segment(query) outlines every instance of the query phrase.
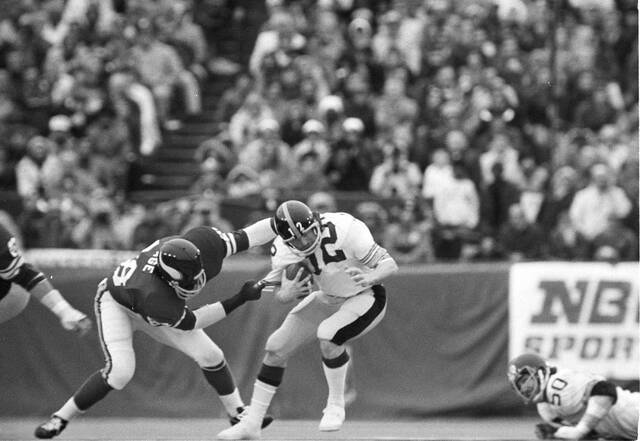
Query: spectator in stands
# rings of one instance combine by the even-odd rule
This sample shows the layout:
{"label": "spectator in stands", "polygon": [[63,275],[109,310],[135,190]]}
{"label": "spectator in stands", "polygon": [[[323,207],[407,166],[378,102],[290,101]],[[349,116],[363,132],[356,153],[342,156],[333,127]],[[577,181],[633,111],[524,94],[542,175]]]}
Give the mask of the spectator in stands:
{"label": "spectator in stands", "polygon": [[453,179],[453,169],[448,152],[442,149],[438,149],[433,152],[431,165],[427,166],[424,172],[422,186],[422,196],[426,199],[433,200],[435,193],[445,186],[449,181]]}
{"label": "spectator in stands", "polygon": [[254,86],[252,79],[248,74],[244,73],[238,74],[233,87],[226,89],[223,93],[218,103],[215,113],[215,121],[220,122],[229,122],[234,114],[238,111],[245,101],[247,97],[251,92]]}
{"label": "spectator in stands", "polygon": [[185,69],[175,49],[159,40],[151,22],[143,19],[137,23],[138,34],[136,44],[132,49],[132,56],[135,68],[143,82],[151,88],[157,103],[158,116],[168,129],[177,129],[180,125],[170,118],[171,100],[176,88],[180,87],[184,101],[186,114],[198,114],[201,110],[200,91],[197,82],[192,74]]}
{"label": "spectator in stands", "polygon": [[332,146],[330,159],[327,165],[326,172],[330,182],[335,190],[342,191],[368,191],[372,166],[374,161],[372,149],[367,141],[363,138],[364,126],[361,120],[354,118],[347,118],[342,125],[343,131],[343,136]]}
{"label": "spectator in stands", "polygon": [[502,163],[502,175],[506,181],[521,187],[523,181],[522,172],[518,160],[518,153],[510,141],[506,134],[501,133],[493,136],[490,142],[488,150],[480,156],[480,164],[484,185],[489,185],[494,181],[493,165],[497,163]]}
{"label": "spectator in stands", "polygon": [[520,168],[522,172],[522,182],[520,188],[520,199],[521,205],[529,222],[533,222],[537,219],[544,198],[544,194],[549,174],[546,168],[538,165],[534,157],[530,155],[522,155],[519,159]]}
{"label": "spectator in stands", "polygon": [[575,228],[587,241],[592,242],[598,234],[603,232],[607,228],[609,220],[612,216],[624,219],[631,209],[631,203],[621,188],[614,185],[611,171],[606,164],[596,164],[591,169],[591,183],[585,188],[577,192],[570,207],[570,218]]}
{"label": "spectator in stands", "polygon": [[263,187],[261,182],[259,173],[250,167],[242,164],[238,164],[230,171],[226,179],[227,193],[229,197],[236,198],[241,198],[258,195],[262,192]]}
{"label": "spectator in stands", "polygon": [[509,219],[502,227],[499,233],[498,241],[502,251],[510,261],[514,261],[543,259],[547,257],[547,251],[546,242],[543,234],[537,225],[529,222],[520,204],[513,204],[509,209]]}
{"label": "spectator in stands", "polygon": [[384,92],[377,101],[375,106],[376,112],[375,116],[377,129],[386,134],[392,139],[396,141],[404,142],[408,145],[413,142],[413,136],[412,129],[416,119],[418,110],[417,104],[414,99],[406,96],[406,85],[402,79],[392,77],[385,80]]}
{"label": "spectator in stands", "polygon": [[232,117],[229,124],[229,134],[237,153],[241,150],[251,141],[257,137],[258,133],[256,122],[269,119],[273,119],[273,112],[258,93],[249,93],[243,104]]}
{"label": "spectator in stands", "polygon": [[503,166],[501,162],[496,162],[492,168],[492,181],[482,193],[483,198],[482,203],[483,217],[483,221],[487,229],[493,233],[497,233],[508,218],[509,207],[520,202],[520,191],[516,185],[504,179],[503,174]]}
{"label": "spectator in stands", "polygon": [[311,194],[307,200],[307,206],[313,211],[322,213],[327,212],[338,212],[337,202],[334,196],[330,193],[321,191]]}
{"label": "spectator in stands", "polygon": [[52,142],[46,138],[40,136],[36,136],[29,140],[26,155],[20,160],[16,166],[16,178],[18,194],[24,199],[27,204],[35,203],[39,200],[44,201],[48,194],[47,192],[50,187],[51,183],[57,181],[61,174],[61,164],[57,153],[53,151],[54,146]]}
{"label": "spectator in stands", "polygon": [[541,227],[542,232],[551,231],[547,242],[549,246],[549,258],[556,260],[577,261],[589,259],[589,245],[584,239],[576,230],[572,223],[567,210],[559,213],[557,221],[549,231]]}
{"label": "spectator in stands", "polygon": [[185,232],[193,228],[204,226],[214,226],[224,232],[229,232],[233,230],[233,227],[230,222],[222,217],[220,211],[220,204],[217,198],[208,196],[204,196],[198,200],[193,204],[193,208],[191,216],[183,227],[181,233]]}
{"label": "spectator in stands", "polygon": [[385,158],[383,162],[374,168],[369,185],[370,192],[377,196],[386,197],[399,197],[405,199],[412,199],[418,195],[421,181],[421,175],[419,167],[415,164],[409,161],[405,152],[393,143],[389,142],[382,148],[385,153]]}
{"label": "spectator in stands", "polygon": [[376,117],[376,113],[373,95],[368,82],[361,74],[352,74],[347,79],[345,85],[345,116],[357,118],[364,122],[364,136],[368,138],[373,138],[376,134],[377,128]]}
{"label": "spectator in stands", "polygon": [[423,262],[430,262],[434,260],[434,252],[431,240],[431,228],[432,226],[428,220],[422,218],[422,214],[420,209],[412,199],[407,199],[404,206],[400,211],[397,218],[387,226],[385,231],[383,245],[394,257],[399,263],[408,264]]}
{"label": "spectator in stands", "polygon": [[456,164],[453,169],[453,179],[444,184],[442,188],[436,191],[433,198],[433,212],[436,223],[434,234],[434,246],[436,257],[443,259],[458,259],[465,244],[471,241],[475,235],[473,230],[478,226],[480,213],[480,203],[478,194],[472,181],[467,177],[465,169]]}
{"label": "spectator in stands", "polygon": [[320,170],[323,171],[329,159],[330,152],[330,148],[327,142],[324,138],[325,132],[325,127],[321,122],[315,119],[310,119],[303,124],[302,129],[304,137],[302,141],[301,141],[293,147],[293,155],[299,163],[301,157],[304,155],[312,152],[316,154],[321,167]]}
{"label": "spectator in stands", "polygon": [[325,174],[322,162],[318,154],[314,151],[309,151],[298,158],[296,166],[292,171],[288,181],[289,185],[288,188],[298,191],[308,192],[315,191],[325,191],[329,189],[330,185],[328,180]]}
{"label": "spectator in stands", "polygon": [[474,183],[479,190],[483,185],[480,168],[478,146],[470,146],[467,136],[463,131],[455,129],[446,133],[444,142],[447,151],[449,155],[451,164],[459,164],[465,169],[469,177]]}
{"label": "spectator in stands", "polygon": [[595,237],[593,241],[593,254],[591,257],[595,260],[630,261],[638,261],[638,238],[633,231],[623,225],[619,218],[615,215],[611,215],[604,230]]}
{"label": "spectator in stands", "polygon": [[[158,117],[157,110],[152,93],[148,88],[135,80],[133,72],[129,70],[123,70],[113,74],[109,80],[109,96],[112,102],[113,109],[118,118],[125,120],[130,120],[130,116],[135,113],[139,114],[139,145],[135,151],[144,157],[152,154],[160,144],[162,139],[158,122]],[[136,109],[132,108],[133,103]]]}
{"label": "spectator in stands", "polygon": [[166,15],[167,22],[164,27],[164,36],[167,42],[173,46],[177,51],[185,68],[191,72],[200,80],[204,80],[207,75],[206,65],[208,54],[207,42],[206,42],[202,28],[198,24],[193,21],[193,10],[189,2],[180,2],[171,3]]}
{"label": "spectator in stands", "polygon": [[550,231],[557,225],[558,220],[562,213],[568,212],[574,197],[578,178],[575,170],[567,165],[556,170],[551,179],[550,185],[545,194],[538,216],[537,221],[543,231]]}
{"label": "spectator in stands", "polygon": [[251,168],[260,175],[260,180],[264,188],[268,188],[273,187],[277,188],[286,186],[286,182],[288,178],[293,164],[289,161],[290,151],[290,147],[282,141],[279,134],[280,128],[278,122],[274,119],[265,119],[257,123],[258,137],[247,145],[239,154],[239,164],[245,165]]}
{"label": "spectator in stands", "polygon": [[385,239],[386,229],[389,223],[389,215],[386,209],[380,203],[369,201],[364,201],[357,204],[354,210],[354,216],[363,221],[369,228],[376,243],[383,244]]}

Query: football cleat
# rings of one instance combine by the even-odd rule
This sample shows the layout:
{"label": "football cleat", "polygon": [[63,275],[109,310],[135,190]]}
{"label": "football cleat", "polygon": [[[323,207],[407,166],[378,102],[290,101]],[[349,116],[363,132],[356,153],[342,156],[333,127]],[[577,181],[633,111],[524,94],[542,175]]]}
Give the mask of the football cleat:
{"label": "football cleat", "polygon": [[[230,416],[229,419],[230,424],[233,426],[239,423],[248,413],[248,407],[238,407],[236,416]],[[274,418],[270,415],[266,414],[262,421],[261,428],[265,428],[273,422]]]}
{"label": "football cleat", "polygon": [[323,416],[319,424],[318,429],[321,431],[335,431],[339,430],[342,426],[344,422],[345,418],[345,408],[335,405],[328,405],[323,411]]}
{"label": "football cleat", "polygon": [[48,421],[42,424],[36,428],[35,432],[35,436],[40,439],[49,439],[54,437],[60,434],[64,430],[68,423],[68,421],[57,416],[53,415]]}
{"label": "football cleat", "polygon": [[217,434],[217,439],[228,440],[256,440],[261,438],[261,429],[256,425],[251,424],[245,419],[240,419],[238,423],[229,428],[222,431]]}

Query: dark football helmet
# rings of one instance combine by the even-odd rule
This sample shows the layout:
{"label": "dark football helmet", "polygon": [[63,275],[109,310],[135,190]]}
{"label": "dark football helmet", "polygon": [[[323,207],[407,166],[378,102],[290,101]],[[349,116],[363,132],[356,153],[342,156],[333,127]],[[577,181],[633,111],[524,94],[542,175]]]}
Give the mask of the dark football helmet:
{"label": "dark football helmet", "polygon": [[525,403],[533,402],[536,403],[541,401],[548,381],[551,373],[551,369],[543,358],[535,354],[521,354],[509,362],[507,375],[510,384],[517,394],[522,397]]}
{"label": "dark football helmet", "polygon": [[312,212],[310,208],[302,202],[294,200],[290,200],[281,204],[277,209],[272,219],[273,228],[282,239],[287,246],[297,255],[302,256],[307,256],[313,253],[320,243],[321,235],[321,225],[318,213]]}
{"label": "dark football helmet", "polygon": [[191,242],[185,239],[179,238],[174,238],[166,241],[160,246],[159,253],[157,270],[159,274],[175,291],[178,297],[186,300],[198,294],[202,289],[206,282],[206,275],[203,266],[199,249]]}

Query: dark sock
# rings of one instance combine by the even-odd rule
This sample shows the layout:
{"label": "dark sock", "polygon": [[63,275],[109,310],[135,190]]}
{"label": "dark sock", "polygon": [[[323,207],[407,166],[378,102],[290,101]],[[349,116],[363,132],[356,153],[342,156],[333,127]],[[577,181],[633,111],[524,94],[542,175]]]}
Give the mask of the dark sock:
{"label": "dark sock", "polygon": [[268,365],[263,363],[259,373],[257,379],[262,382],[268,384],[272,386],[277,387],[281,384],[284,372],[284,367],[277,367]]}
{"label": "dark sock", "polygon": [[344,365],[348,362],[350,358],[346,350],[337,357],[332,359],[327,359],[323,357],[323,362],[328,368],[335,369],[340,367]]}
{"label": "dark sock", "polygon": [[86,380],[74,395],[74,400],[78,408],[83,411],[89,408],[99,401],[103,399],[113,388],[107,384],[100,371],[97,371]]}
{"label": "dark sock", "polygon": [[227,395],[232,393],[236,387],[233,376],[226,363],[224,360],[219,365],[212,367],[208,367],[202,368],[203,374],[208,382],[216,391],[220,395]]}

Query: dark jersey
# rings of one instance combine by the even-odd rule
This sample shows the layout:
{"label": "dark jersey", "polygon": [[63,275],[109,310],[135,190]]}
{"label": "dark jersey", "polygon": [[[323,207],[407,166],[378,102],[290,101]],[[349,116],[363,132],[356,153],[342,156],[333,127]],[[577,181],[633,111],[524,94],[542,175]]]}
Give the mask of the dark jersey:
{"label": "dark jersey", "polygon": [[[116,268],[112,276],[107,279],[107,288],[117,302],[143,317],[145,321],[156,326],[165,326],[180,327],[181,323],[194,322],[193,314],[188,308],[184,300],[179,298],[171,287],[157,275],[156,268],[158,261],[159,248],[166,241],[177,236],[170,236],[158,240],[140,252],[137,256],[122,263]],[[188,231],[180,237],[190,241],[200,250],[207,281],[212,279],[220,272],[224,258],[230,255],[248,249],[248,240],[246,234],[242,230],[232,233],[223,233],[211,227],[199,227]]]}
{"label": "dark jersey", "polygon": [[11,288],[11,284],[15,283],[30,291],[36,285],[45,279],[45,276],[25,261],[18,248],[16,240],[4,226],[0,225],[0,299],[6,296]]}

